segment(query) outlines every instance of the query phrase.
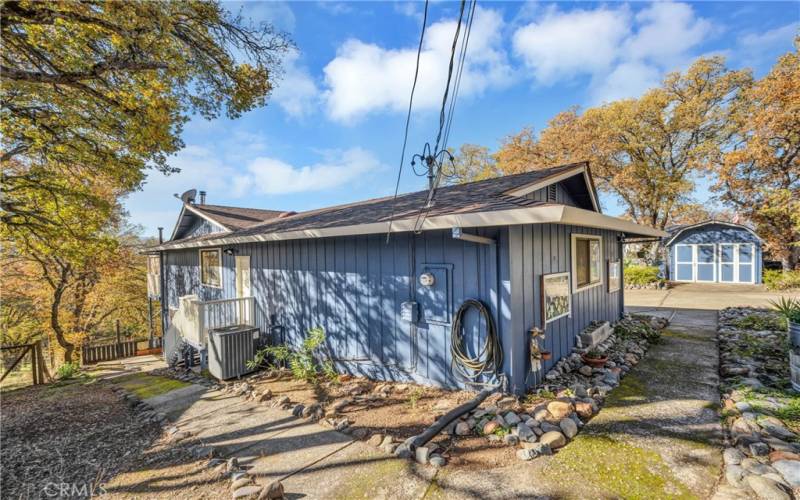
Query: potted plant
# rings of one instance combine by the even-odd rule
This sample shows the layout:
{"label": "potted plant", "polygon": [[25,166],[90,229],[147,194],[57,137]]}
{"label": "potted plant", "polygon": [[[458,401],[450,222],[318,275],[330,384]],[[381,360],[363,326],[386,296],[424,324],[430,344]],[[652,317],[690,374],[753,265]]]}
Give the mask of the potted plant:
{"label": "potted plant", "polygon": [[599,368],[604,366],[608,359],[606,355],[595,349],[591,349],[581,356],[584,363],[595,368]]}
{"label": "potted plant", "polygon": [[777,301],[770,301],[774,309],[787,319],[789,338],[793,348],[800,347],[800,299],[795,299],[782,297]]}
{"label": "potted plant", "polygon": [[541,351],[540,354],[542,360],[548,360],[552,358],[552,353],[549,351]]}

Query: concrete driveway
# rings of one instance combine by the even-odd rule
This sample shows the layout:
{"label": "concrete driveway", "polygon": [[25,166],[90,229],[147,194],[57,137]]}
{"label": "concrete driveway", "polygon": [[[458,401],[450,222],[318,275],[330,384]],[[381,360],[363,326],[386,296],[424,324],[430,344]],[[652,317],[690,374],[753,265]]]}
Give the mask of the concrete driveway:
{"label": "concrete driveway", "polygon": [[625,306],[642,307],[655,307],[685,309],[719,310],[728,307],[742,306],[761,307],[769,307],[769,301],[783,296],[800,298],[800,291],[778,292],[771,292],[759,285],[702,284],[694,283],[680,283],[667,290],[624,290]]}

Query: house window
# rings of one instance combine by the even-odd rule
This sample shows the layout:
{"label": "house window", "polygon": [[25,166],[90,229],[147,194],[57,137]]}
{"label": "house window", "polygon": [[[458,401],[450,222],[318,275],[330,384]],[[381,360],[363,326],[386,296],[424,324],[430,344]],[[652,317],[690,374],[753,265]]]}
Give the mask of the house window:
{"label": "house window", "polygon": [[220,249],[213,249],[211,250],[200,250],[201,276],[201,284],[204,285],[214,287],[221,287],[221,253]]}
{"label": "house window", "polygon": [[573,291],[575,292],[595,286],[602,284],[602,264],[603,260],[602,249],[602,240],[601,236],[573,234],[571,237],[572,249],[572,263]]}

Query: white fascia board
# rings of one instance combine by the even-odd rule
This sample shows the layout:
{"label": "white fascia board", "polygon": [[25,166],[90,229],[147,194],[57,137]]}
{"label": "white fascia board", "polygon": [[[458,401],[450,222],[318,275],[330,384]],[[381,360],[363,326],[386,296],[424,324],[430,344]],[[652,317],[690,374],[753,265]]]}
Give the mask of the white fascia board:
{"label": "white fascia board", "polygon": [[662,238],[669,235],[664,231],[616,217],[606,215],[596,212],[582,209],[570,206],[564,206],[564,216],[562,223],[580,226],[615,230],[630,235],[657,237]]}
{"label": "white fascia board", "polygon": [[173,240],[178,229],[181,223],[185,213],[185,205],[183,205],[180,212],[170,237],[167,241],[169,241]]}
{"label": "white fascia board", "polygon": [[590,179],[588,169],[583,165],[581,165],[557,175],[545,178],[524,186],[507,191],[504,194],[517,197],[522,197],[537,190],[541,189],[550,185],[567,179],[582,173],[588,191],[594,208],[596,211],[600,212],[600,207],[596,198],[592,183]]}
{"label": "white fascia board", "polygon": [[[661,237],[667,235],[664,232],[628,221],[591,211],[563,205],[546,205],[540,206],[498,211],[457,214],[451,214],[429,217],[424,221],[421,231],[455,228],[482,227],[530,224],[557,223],[614,230],[628,234]],[[415,230],[416,218],[395,220],[391,225],[388,221],[364,224],[239,236],[233,235],[193,242],[171,244],[165,247],[155,247],[156,250],[178,249],[261,242],[387,233],[411,232]]]}

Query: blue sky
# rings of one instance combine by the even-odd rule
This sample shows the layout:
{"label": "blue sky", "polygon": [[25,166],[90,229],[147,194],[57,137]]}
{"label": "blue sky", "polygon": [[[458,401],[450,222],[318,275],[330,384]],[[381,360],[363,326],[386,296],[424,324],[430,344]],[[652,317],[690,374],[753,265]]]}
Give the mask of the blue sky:
{"label": "blue sky", "polygon": [[[375,2],[231,2],[222,4],[256,21],[268,21],[291,34],[299,50],[286,56],[283,76],[268,105],[234,120],[193,118],[182,134],[187,147],[169,161],[182,172],[167,177],[152,171],[144,187],[124,201],[133,223],[142,225],[146,236],[156,235],[156,226],[173,227],[180,205],[171,195],[193,187],[208,191],[207,203],[298,211],[386,195],[393,193],[422,16],[423,3]],[[587,107],[618,98],[634,96],[657,84],[666,72],[683,69],[700,55],[723,54],[732,68],[750,67],[758,77],[768,71],[780,54],[790,51],[800,18],[800,2],[599,3],[587,2],[530,3],[479,2],[449,143],[454,148],[465,142],[497,147],[502,138],[527,126],[540,130],[553,115],[573,105]],[[458,6],[457,2],[432,2],[409,138],[409,152],[418,152],[426,141],[434,141]],[[405,164],[400,192],[424,189],[426,180],[415,176]],[[611,196],[602,196],[606,213],[617,214],[622,210]],[[695,196],[702,201],[709,197],[702,180]]]}

